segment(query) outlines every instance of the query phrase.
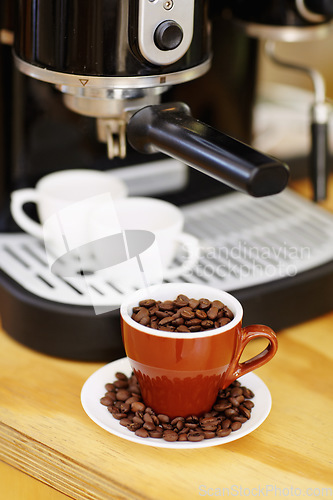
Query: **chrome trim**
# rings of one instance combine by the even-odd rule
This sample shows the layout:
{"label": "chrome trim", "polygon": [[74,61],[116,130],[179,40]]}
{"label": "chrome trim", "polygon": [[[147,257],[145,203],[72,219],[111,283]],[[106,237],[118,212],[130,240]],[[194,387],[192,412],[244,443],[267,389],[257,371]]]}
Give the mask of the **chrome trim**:
{"label": "chrome trim", "polygon": [[236,20],[236,23],[247,35],[256,38],[278,41],[291,42],[308,41],[325,38],[329,34],[332,27],[332,23],[321,24],[314,26],[299,27],[283,26],[274,26],[255,23],[248,23]]}
{"label": "chrome trim", "polygon": [[203,75],[210,69],[211,63],[211,58],[209,58],[203,63],[197,66],[173,73],[167,73],[160,75],[118,77],[114,76],[110,77],[98,76],[80,75],[58,72],[30,64],[14,55],[15,64],[22,73],[39,80],[61,86],[85,88],[91,87],[100,88],[128,89],[131,88],[146,88],[172,85],[190,81]]}
{"label": "chrome trim", "polygon": [[316,13],[307,8],[304,2],[304,0],[296,0],[296,6],[299,13],[304,19],[310,22],[317,23],[325,22],[325,19],[327,19],[324,15]]}

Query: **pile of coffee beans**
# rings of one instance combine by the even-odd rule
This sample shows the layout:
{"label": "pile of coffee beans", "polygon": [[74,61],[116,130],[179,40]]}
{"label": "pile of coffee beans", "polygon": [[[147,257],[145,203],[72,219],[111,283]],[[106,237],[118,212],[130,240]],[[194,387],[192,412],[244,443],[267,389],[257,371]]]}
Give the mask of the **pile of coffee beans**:
{"label": "pile of coffee beans", "polygon": [[198,299],[190,298],[181,294],[174,300],[157,301],[153,299],[148,299],[140,301],[138,306],[134,307],[132,317],[139,324],[159,330],[174,332],[195,332],[204,331],[224,326],[232,320],[234,316],[231,310],[219,300],[211,301],[205,298]]}
{"label": "pile of coffee beans", "polygon": [[186,418],[181,417],[171,418],[167,415],[157,414],[143,403],[139,386],[135,374],[128,378],[124,373],[117,372],[115,382],[106,384],[106,393],[100,400],[101,405],[105,405],[114,418],[118,420],[120,424],[140,437],[161,438],[168,442],[177,441],[189,441],[196,442],[217,437],[224,437],[241,428],[242,424],[250,419],[254,404],[251,400],[254,396],[253,392],[236,381],[224,390],[220,390],[217,398],[211,410],[200,417],[193,415]]}

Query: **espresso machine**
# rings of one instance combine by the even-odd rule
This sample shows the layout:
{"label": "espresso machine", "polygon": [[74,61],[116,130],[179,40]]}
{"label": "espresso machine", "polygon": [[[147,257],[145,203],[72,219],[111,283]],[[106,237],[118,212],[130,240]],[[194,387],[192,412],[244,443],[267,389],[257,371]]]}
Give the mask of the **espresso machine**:
{"label": "espresso machine", "polygon": [[[256,70],[259,38],[276,39],[276,33],[309,32],[317,36],[327,30],[333,15],[331,2],[311,0],[260,1],[156,0],[88,0],[58,0],[51,3],[46,0],[2,2],[0,39],[1,91],[0,238],[0,312],[4,330],[19,342],[48,354],[74,359],[110,360],[123,356],[118,311],[97,315],[77,281],[53,275],[47,267],[42,243],[21,232],[10,215],[10,193],[17,189],[32,186],[45,174],[62,169],[91,168],[114,173],[129,183],[130,194],[160,197],[178,205],[184,210],[187,231],[201,239],[202,253],[197,268],[189,275],[179,277],[179,281],[209,283],[232,292],[244,305],[246,322],[262,321],[278,329],[326,312],[332,308],[333,258],[326,247],[310,261],[299,253],[307,242],[310,254],[327,235],[316,233],[320,224],[328,234],[333,227],[331,216],[292,195],[284,195],[289,173],[286,163],[252,148],[252,115],[256,90]],[[327,123],[323,121],[325,103],[320,102],[315,110],[314,149],[316,158],[321,158],[324,144],[324,162],[316,160],[315,187],[320,177],[328,178]],[[112,300],[112,283],[97,283],[92,276],[90,285],[106,302]],[[299,234],[299,247],[291,263],[290,249],[296,242],[275,239],[278,231]],[[284,223],[300,210],[303,216],[285,228]],[[268,260],[257,250],[270,247]],[[280,256],[286,271],[281,273]],[[252,263],[256,269],[254,275],[250,270]],[[306,231],[300,229],[307,220]],[[237,247],[239,262],[235,262]]]}

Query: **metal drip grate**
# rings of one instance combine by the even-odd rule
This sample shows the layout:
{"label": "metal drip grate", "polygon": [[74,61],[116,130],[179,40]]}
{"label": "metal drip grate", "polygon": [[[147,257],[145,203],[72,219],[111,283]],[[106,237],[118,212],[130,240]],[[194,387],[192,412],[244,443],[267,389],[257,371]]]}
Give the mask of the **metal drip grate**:
{"label": "metal drip grate", "polygon": [[[186,222],[184,230],[200,239],[201,255],[196,266],[187,274],[179,277],[176,281],[203,283],[222,288],[228,291],[241,289],[295,275],[333,260],[333,216],[324,210],[287,189],[282,193],[273,197],[256,199],[240,193],[233,193],[183,207]],[[27,290],[36,295],[55,302],[85,306],[119,304],[124,293],[132,291],[127,287],[104,279],[100,274],[74,278],[65,278],[52,274],[49,269],[43,245],[41,242],[25,234],[0,234],[0,269]],[[183,253],[181,248],[175,262],[183,260]]]}

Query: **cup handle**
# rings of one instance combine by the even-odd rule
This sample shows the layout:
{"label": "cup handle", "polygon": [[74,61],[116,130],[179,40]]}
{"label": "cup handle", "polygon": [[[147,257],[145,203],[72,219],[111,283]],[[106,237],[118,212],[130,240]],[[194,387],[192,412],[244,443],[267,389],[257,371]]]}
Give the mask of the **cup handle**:
{"label": "cup handle", "polygon": [[42,225],[36,222],[26,215],[23,209],[23,205],[29,202],[38,203],[39,199],[39,196],[37,192],[34,188],[26,188],[14,191],[11,195],[11,201],[10,208],[12,216],[15,221],[23,230],[39,239],[43,239],[43,229]]}
{"label": "cup handle", "polygon": [[183,263],[176,267],[169,268],[164,271],[164,278],[168,280],[173,279],[191,270],[192,268],[197,262],[200,256],[200,249],[199,240],[195,237],[187,233],[181,233],[177,239],[180,243],[184,245],[186,249],[188,254],[186,259]]}
{"label": "cup handle", "polygon": [[[240,377],[256,369],[270,361],[277,352],[278,344],[277,338],[275,332],[270,327],[263,325],[250,325],[241,329],[240,340],[236,349],[234,361],[230,367],[224,379],[222,388],[226,387],[235,380]],[[269,340],[269,344],[264,350],[248,360],[241,363],[239,361],[246,346],[249,342],[256,338],[265,338]]]}

